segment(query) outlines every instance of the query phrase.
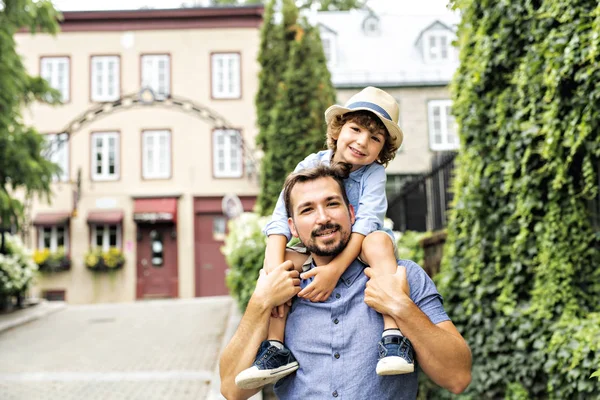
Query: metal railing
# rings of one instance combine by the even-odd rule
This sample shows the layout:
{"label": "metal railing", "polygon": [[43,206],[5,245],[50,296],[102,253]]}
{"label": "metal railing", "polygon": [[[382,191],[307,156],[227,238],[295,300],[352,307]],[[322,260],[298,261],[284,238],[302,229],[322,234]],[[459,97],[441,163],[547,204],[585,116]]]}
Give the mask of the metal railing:
{"label": "metal railing", "polygon": [[448,152],[437,155],[433,160],[431,170],[427,173],[416,178],[407,183],[389,202],[387,215],[394,223],[394,229],[402,232],[407,230],[422,231],[433,231],[443,229],[447,223],[449,205],[453,197],[450,189],[452,174],[454,167],[454,161],[458,153]]}

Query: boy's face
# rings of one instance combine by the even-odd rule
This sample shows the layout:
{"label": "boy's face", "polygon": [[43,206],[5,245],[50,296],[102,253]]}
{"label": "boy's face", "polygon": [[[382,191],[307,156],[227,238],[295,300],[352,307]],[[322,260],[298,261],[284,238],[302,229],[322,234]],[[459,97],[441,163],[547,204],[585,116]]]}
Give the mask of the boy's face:
{"label": "boy's face", "polygon": [[385,144],[386,138],[384,133],[373,133],[366,128],[352,121],[347,121],[341,129],[337,138],[337,148],[334,157],[334,161],[349,163],[353,165],[352,171],[356,170],[363,166],[368,165],[376,161]]}

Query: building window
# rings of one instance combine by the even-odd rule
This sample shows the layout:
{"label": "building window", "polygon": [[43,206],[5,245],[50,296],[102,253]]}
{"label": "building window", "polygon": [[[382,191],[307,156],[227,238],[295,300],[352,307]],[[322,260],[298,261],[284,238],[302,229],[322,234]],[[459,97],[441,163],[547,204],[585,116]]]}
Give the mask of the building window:
{"label": "building window", "polygon": [[59,91],[61,96],[61,101],[65,103],[70,101],[70,59],[67,57],[41,57],[41,70],[40,75],[49,83],[51,87]]}
{"label": "building window", "polygon": [[216,99],[236,99],[241,98],[241,79],[240,54],[236,53],[218,53],[212,55],[212,97]]}
{"label": "building window", "polygon": [[439,32],[441,31],[434,31],[425,34],[423,38],[424,48],[424,58],[426,62],[432,63],[449,61],[454,52],[451,46],[452,38],[451,34],[447,31]]}
{"label": "building window", "polygon": [[142,88],[151,88],[157,99],[163,99],[169,97],[170,93],[170,55],[144,55],[142,58]]}
{"label": "building window", "polygon": [[171,132],[166,130],[159,130],[155,131],[144,131],[142,134],[143,146],[142,150],[143,158],[143,177],[146,179],[168,179],[171,175]]}
{"label": "building window", "polygon": [[240,132],[236,130],[215,130],[213,133],[213,164],[214,176],[218,178],[238,178],[242,176],[242,153]]}
{"label": "building window", "polygon": [[120,95],[120,56],[93,56],[92,58],[91,79],[92,101],[103,102],[113,101],[119,99]]}
{"label": "building window", "polygon": [[324,53],[326,60],[328,65],[332,66],[336,64],[336,42],[335,37],[333,34],[326,32],[321,32],[321,40]]}
{"label": "building window", "polygon": [[48,134],[44,135],[46,142],[45,157],[49,160],[57,164],[61,169],[58,175],[54,177],[54,180],[64,182],[69,180],[69,142],[67,133],[61,134]]}
{"label": "building window", "polygon": [[380,33],[380,22],[378,17],[374,15],[368,15],[363,22],[363,30],[366,36],[378,36]]}
{"label": "building window", "polygon": [[115,132],[99,132],[92,134],[92,158],[91,167],[93,180],[101,181],[116,180],[119,178],[119,134]]}
{"label": "building window", "polygon": [[459,142],[456,130],[456,126],[454,118],[452,114],[452,105],[451,100],[436,100],[434,101],[429,101],[428,106],[429,131],[430,139],[430,146],[431,150],[438,151],[455,150],[459,148]]}
{"label": "building window", "polygon": [[221,216],[215,216],[213,219],[213,239],[216,241],[221,241],[225,240],[226,232],[226,218]]}
{"label": "building window", "polygon": [[112,247],[117,248],[121,248],[121,225],[99,225],[93,224],[95,225],[91,225],[92,232],[91,239],[91,248],[98,248],[105,252],[109,250]]}
{"label": "building window", "polygon": [[67,226],[49,226],[45,227],[38,227],[38,250],[48,249],[52,252],[56,252],[59,248],[63,248],[67,253],[68,249],[68,230]]}

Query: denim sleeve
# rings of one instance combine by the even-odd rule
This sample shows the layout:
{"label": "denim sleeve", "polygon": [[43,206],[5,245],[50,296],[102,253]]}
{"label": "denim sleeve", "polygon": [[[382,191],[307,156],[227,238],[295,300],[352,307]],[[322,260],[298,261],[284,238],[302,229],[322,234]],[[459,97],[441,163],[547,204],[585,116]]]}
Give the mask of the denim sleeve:
{"label": "denim sleeve", "polygon": [[[275,234],[286,236],[288,242],[291,238],[291,232],[288,225],[288,216],[283,196],[283,191],[281,191],[270,221],[267,224],[263,230],[263,233],[267,236]],[[317,154],[311,154],[297,165],[293,172],[297,172],[301,170],[313,167],[317,165],[319,161]]]}
{"label": "denim sleeve", "polygon": [[398,264],[406,267],[407,273],[407,277],[410,288],[410,297],[423,313],[427,315],[431,322],[435,324],[450,320],[443,306],[443,300],[434,283],[424,270],[419,265],[412,261],[408,260],[399,260]]}
{"label": "denim sleeve", "polygon": [[387,201],[385,189],[386,183],[386,176],[384,167],[378,164],[373,164],[365,174],[362,179],[363,183],[358,204],[358,208],[355,221],[352,228],[352,232],[360,233],[365,236],[372,232],[382,229],[384,216],[387,210]]}

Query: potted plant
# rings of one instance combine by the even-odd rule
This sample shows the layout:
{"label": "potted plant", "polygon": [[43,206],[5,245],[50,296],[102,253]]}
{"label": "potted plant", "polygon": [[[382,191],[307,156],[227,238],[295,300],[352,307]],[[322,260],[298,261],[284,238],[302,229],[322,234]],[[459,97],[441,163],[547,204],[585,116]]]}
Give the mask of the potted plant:
{"label": "potted plant", "polygon": [[93,271],[113,271],[122,268],[125,262],[125,258],[122,251],[118,248],[110,247],[107,252],[99,248],[91,249],[85,256],[85,264],[87,268]]}
{"label": "potted plant", "polygon": [[40,272],[50,273],[70,270],[71,264],[70,259],[63,247],[59,247],[55,252],[52,252],[48,249],[39,249],[34,251],[33,257],[34,261],[38,266]]}

